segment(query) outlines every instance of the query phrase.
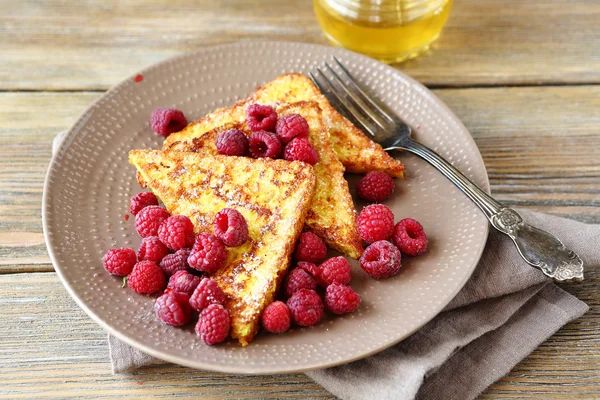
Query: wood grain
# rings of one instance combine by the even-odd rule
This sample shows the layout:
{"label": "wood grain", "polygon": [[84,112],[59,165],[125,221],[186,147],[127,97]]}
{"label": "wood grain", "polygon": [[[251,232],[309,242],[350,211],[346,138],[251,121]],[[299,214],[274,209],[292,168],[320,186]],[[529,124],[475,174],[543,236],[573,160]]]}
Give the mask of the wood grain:
{"label": "wood grain", "polygon": [[83,92],[75,94],[33,93],[0,93],[0,170],[4,173],[0,174],[0,272],[52,271],[52,267],[49,261],[42,231],[41,214],[41,199],[46,170],[51,157],[52,140],[57,133],[67,129],[84,109],[100,94]]}
{"label": "wood grain", "polygon": [[[170,365],[144,368],[131,373],[112,375],[105,332],[86,315],[67,294],[54,273],[0,275],[0,316],[3,322],[0,326],[0,353],[3,364],[12,368],[0,368],[0,398],[67,398],[84,396],[98,398],[165,397],[228,398],[335,398],[303,375],[247,376],[219,374]],[[570,285],[566,288],[591,305],[591,310],[582,318],[566,326],[519,365],[506,377],[491,387],[481,398],[551,398],[591,398],[600,395],[600,377],[598,373],[597,357],[600,351],[600,295],[595,293],[600,280],[600,274],[596,271],[588,274],[585,283]]]}
{"label": "wood grain", "polygon": [[[78,90],[105,89],[141,69],[166,58],[210,45],[246,39],[265,39],[325,43],[310,3],[305,0],[259,2],[242,0],[212,1],[206,0],[148,1],[138,0],[124,2],[116,0],[92,1],[25,0],[19,2],[0,0],[0,47],[2,54],[0,65],[0,90]],[[587,0],[461,0],[456,2],[447,26],[441,38],[426,55],[401,65],[401,69],[428,85],[450,86],[514,84],[522,85],[580,83],[600,83],[600,3]]]}

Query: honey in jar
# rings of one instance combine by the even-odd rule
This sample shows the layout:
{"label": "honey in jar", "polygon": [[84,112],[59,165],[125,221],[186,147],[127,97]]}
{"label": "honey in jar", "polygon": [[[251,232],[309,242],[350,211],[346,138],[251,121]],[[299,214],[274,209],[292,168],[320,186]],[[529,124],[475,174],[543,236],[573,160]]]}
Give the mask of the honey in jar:
{"label": "honey in jar", "polygon": [[313,0],[314,7],[317,18],[326,36],[334,44],[358,52],[362,53],[389,63],[403,61],[416,56],[429,48],[430,44],[438,38],[448,18],[452,5],[452,0]]}

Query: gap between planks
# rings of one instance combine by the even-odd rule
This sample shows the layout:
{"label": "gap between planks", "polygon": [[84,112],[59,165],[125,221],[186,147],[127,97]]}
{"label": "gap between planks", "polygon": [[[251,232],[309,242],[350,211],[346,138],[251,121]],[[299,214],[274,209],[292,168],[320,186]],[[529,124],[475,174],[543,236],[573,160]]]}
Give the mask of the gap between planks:
{"label": "gap between planks", "polygon": [[[527,82],[517,82],[508,84],[502,83],[476,84],[463,84],[459,83],[455,84],[427,84],[420,82],[430,90],[437,90],[476,89],[505,88],[530,88],[553,87],[573,87],[596,86],[600,86],[600,81],[578,82],[561,82],[544,81],[535,83]],[[0,93],[81,93],[85,92],[90,93],[103,93],[111,88],[107,86],[101,86],[97,87],[65,88],[42,87],[33,89],[29,88],[5,88],[0,87]],[[402,71],[398,66],[397,70]],[[119,83],[115,81],[115,85]]]}

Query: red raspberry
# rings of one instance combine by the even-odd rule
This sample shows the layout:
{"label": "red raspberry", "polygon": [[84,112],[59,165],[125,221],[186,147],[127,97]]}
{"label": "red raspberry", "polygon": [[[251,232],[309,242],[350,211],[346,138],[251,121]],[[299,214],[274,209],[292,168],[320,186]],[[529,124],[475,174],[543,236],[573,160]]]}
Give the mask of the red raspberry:
{"label": "red raspberry", "polygon": [[158,206],[158,200],[156,196],[151,192],[141,192],[131,198],[130,203],[130,213],[135,216],[140,211],[144,208],[148,206],[153,206],[151,205]]}
{"label": "red raspberry", "polygon": [[327,248],[322,240],[318,236],[311,232],[303,232],[300,236],[295,252],[296,261],[305,261],[318,264],[325,260],[327,256]]}
{"label": "red raspberry", "polygon": [[202,312],[199,320],[195,328],[196,333],[206,344],[211,345],[224,341],[228,337],[230,329],[231,323],[228,311],[221,305],[217,304],[211,304]]}
{"label": "red raspberry", "polygon": [[317,152],[311,145],[308,139],[302,138],[295,138],[285,146],[284,155],[284,159],[288,161],[300,161],[305,162],[309,164],[314,165],[319,162],[319,157]]}
{"label": "red raspberry", "polygon": [[158,237],[166,246],[173,250],[180,250],[180,249],[193,246],[195,240],[194,227],[191,221],[188,217],[181,215],[174,216],[171,216],[163,221],[160,225],[158,231]]}
{"label": "red raspberry", "polygon": [[167,276],[171,276],[180,271],[187,271],[191,269],[189,266],[187,261],[191,251],[190,249],[181,249],[174,253],[166,255],[161,261],[160,264],[161,269],[165,272]]}
{"label": "red raspberry", "polygon": [[191,321],[193,314],[193,310],[188,303],[189,298],[186,294],[174,291],[174,292],[165,293],[156,299],[154,306],[154,310],[157,317],[166,323],[175,326],[182,326],[187,324]]}
{"label": "red raspberry", "polygon": [[219,154],[231,156],[245,156],[248,152],[249,145],[248,138],[243,132],[238,129],[231,129],[219,133],[216,139],[216,147]]}
{"label": "red raspberry", "polygon": [[313,290],[305,289],[301,289],[296,292],[288,299],[286,304],[290,310],[292,320],[297,324],[301,326],[310,326],[319,322],[323,315],[323,311],[324,307],[321,299],[317,293]]}
{"label": "red raspberry", "polygon": [[327,260],[320,265],[318,279],[319,284],[325,287],[335,282],[341,283],[343,285],[347,285],[351,279],[351,268],[349,263],[343,256],[338,256]]}
{"label": "red raspberry", "polygon": [[302,261],[297,263],[297,268],[304,270],[306,272],[314,278],[316,279],[318,277],[319,273],[319,267],[313,263],[309,262],[304,262]]}
{"label": "red raspberry", "polygon": [[213,279],[204,277],[197,287],[190,298],[190,305],[198,311],[202,311],[210,305],[213,304],[219,304],[224,305],[226,301],[226,297],[224,293]]}
{"label": "red raspberry", "polygon": [[275,159],[281,157],[282,150],[283,146],[279,138],[276,134],[264,131],[253,132],[250,138],[249,147],[250,154],[255,158],[270,158]]}
{"label": "red raspberry", "polygon": [[337,282],[334,282],[326,288],[325,299],[325,304],[328,310],[335,314],[343,314],[352,312],[357,309],[361,301],[361,296],[359,295],[350,287]]}
{"label": "red raspberry", "polygon": [[402,253],[413,256],[423,253],[427,248],[427,244],[428,242],[427,237],[421,224],[417,221],[411,218],[405,218],[397,223],[394,230],[393,241]]}
{"label": "red raspberry", "polygon": [[187,296],[191,296],[201,281],[200,277],[193,275],[186,271],[178,271],[168,280],[167,290],[171,289],[171,291],[182,293],[186,294]]}
{"label": "red raspberry", "polygon": [[376,279],[385,278],[395,275],[399,270],[401,266],[401,252],[392,243],[382,240],[374,243],[367,247],[363,253],[359,261],[362,268],[365,272]]}
{"label": "red raspberry", "polygon": [[362,210],[357,219],[358,231],[362,239],[367,242],[372,243],[381,240],[387,240],[392,236],[394,229],[394,216],[390,209],[386,206],[381,204],[374,204],[366,207]]}
{"label": "red raspberry", "polygon": [[242,245],[248,240],[248,228],[246,220],[242,214],[238,211],[230,208],[224,208],[216,214],[214,222],[214,230],[215,234],[226,246],[235,247]]}
{"label": "red raspberry", "polygon": [[356,191],[358,196],[363,199],[372,202],[380,202],[386,199],[394,192],[395,186],[393,179],[385,173],[380,171],[371,171],[358,181],[356,187]]}
{"label": "red raspberry", "polygon": [[227,256],[227,251],[225,246],[222,241],[215,236],[207,233],[203,233],[197,236],[197,237],[188,260],[189,265],[196,270],[206,272],[210,274],[215,272],[224,266]]}
{"label": "red raspberry", "polygon": [[150,119],[151,129],[159,135],[166,137],[172,133],[177,132],[185,128],[188,123],[184,115],[181,111],[174,108],[158,108],[152,112]]}
{"label": "red raspberry", "polygon": [[309,126],[305,118],[297,114],[290,114],[282,116],[277,122],[276,127],[276,132],[280,137],[283,143],[289,143],[292,139],[297,138],[307,138],[309,134]]}
{"label": "red raspberry", "polygon": [[154,262],[148,261],[141,261],[136,263],[132,271],[128,276],[127,281],[127,285],[139,294],[148,294],[148,295],[164,290],[167,284],[164,273]]}
{"label": "red raspberry", "polygon": [[147,206],[138,212],[135,218],[135,226],[138,233],[142,238],[150,236],[157,236],[159,227],[162,222],[170,216],[168,212],[165,208],[158,206]]}
{"label": "red raspberry", "polygon": [[169,250],[160,240],[157,236],[151,236],[143,239],[141,244],[138,250],[138,259],[142,261],[146,260],[154,262],[158,264],[165,256],[169,254]]}
{"label": "red raspberry", "polygon": [[277,113],[272,107],[264,105],[256,104],[252,104],[247,107],[246,112],[247,120],[247,124],[250,129],[255,132],[260,131],[266,131],[273,132],[275,128],[277,121]]}
{"label": "red raspberry", "polygon": [[290,271],[286,277],[283,285],[285,298],[289,298],[294,293],[303,288],[307,289],[316,290],[317,284],[314,278],[308,273],[302,269],[296,268]]}
{"label": "red raspberry", "polygon": [[111,274],[122,277],[128,275],[132,270],[137,260],[135,250],[128,248],[115,249],[107,250],[103,258],[104,268]]}
{"label": "red raspberry", "polygon": [[280,301],[275,301],[265,308],[262,317],[262,322],[263,326],[268,332],[277,333],[281,333],[288,330],[290,326],[290,311],[286,305],[286,304]]}

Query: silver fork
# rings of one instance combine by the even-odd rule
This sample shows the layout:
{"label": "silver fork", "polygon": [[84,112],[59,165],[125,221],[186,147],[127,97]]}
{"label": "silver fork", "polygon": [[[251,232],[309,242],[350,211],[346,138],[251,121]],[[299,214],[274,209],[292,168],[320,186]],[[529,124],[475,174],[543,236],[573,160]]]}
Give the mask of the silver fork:
{"label": "silver fork", "polygon": [[551,234],[525,223],[518,212],[494,199],[438,154],[422,144],[411,139],[411,129],[393,113],[366,92],[341,62],[335,56],[333,59],[340,73],[328,63],[324,64],[329,76],[318,67],[315,74],[309,73],[310,77],[337,110],[368,134],[387,151],[404,150],[413,153],[427,161],[451,181],[479,207],[488,219],[493,227],[509,236],[513,241],[523,259],[532,266],[540,269],[548,276],[559,282],[583,279],[583,263],[579,256],[565,246],[561,241]]}

